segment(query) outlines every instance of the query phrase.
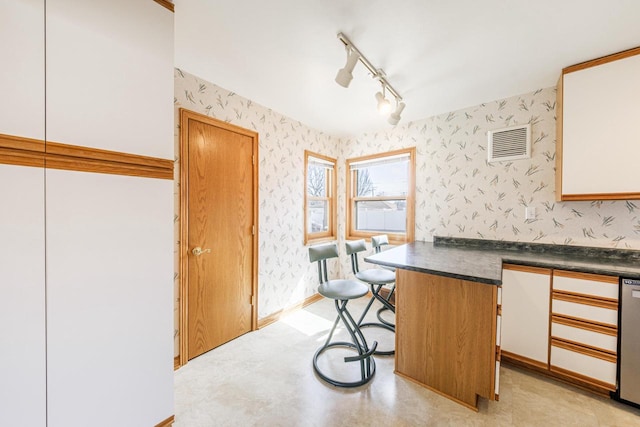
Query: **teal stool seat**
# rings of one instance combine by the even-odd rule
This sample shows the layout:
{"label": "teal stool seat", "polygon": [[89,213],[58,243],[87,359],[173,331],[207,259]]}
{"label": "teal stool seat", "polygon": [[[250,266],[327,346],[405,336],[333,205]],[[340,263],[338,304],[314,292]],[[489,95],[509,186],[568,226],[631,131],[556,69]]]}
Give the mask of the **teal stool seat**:
{"label": "teal stool seat", "polygon": [[331,280],[321,284],[318,288],[318,292],[324,297],[332,299],[346,299],[348,300],[363,297],[369,292],[366,286],[362,287],[362,283],[351,280]]}

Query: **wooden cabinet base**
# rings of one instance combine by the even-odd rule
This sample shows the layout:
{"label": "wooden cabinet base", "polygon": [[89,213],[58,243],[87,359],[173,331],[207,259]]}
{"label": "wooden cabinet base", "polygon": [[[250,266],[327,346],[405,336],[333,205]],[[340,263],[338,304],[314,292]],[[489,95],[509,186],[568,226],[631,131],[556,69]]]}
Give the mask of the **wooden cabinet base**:
{"label": "wooden cabinet base", "polygon": [[396,373],[476,411],[478,396],[494,400],[497,394],[495,381],[496,359],[497,286],[405,270],[397,270],[396,339]]}

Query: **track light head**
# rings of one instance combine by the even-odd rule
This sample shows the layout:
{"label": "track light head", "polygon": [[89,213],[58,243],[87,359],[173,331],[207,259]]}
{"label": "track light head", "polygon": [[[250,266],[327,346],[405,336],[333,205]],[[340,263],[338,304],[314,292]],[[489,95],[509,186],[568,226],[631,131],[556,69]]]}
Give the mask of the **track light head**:
{"label": "track light head", "polygon": [[335,80],[339,85],[348,88],[349,85],[353,77],[352,73],[359,58],[359,56],[355,50],[347,48],[347,61],[344,68],[340,69],[337,74]]}
{"label": "track light head", "polygon": [[399,102],[401,103],[398,103],[395,111],[391,114],[390,115],[387,122],[394,126],[398,124],[401,118],[401,114],[405,107],[406,106],[404,102]]}
{"label": "track light head", "polygon": [[[347,56],[347,61],[344,67],[338,71],[335,81],[342,86],[347,88],[353,78],[352,72],[358,60],[367,69],[371,76],[381,84],[382,90],[375,94],[378,110],[381,115],[386,115],[390,114],[388,120],[390,124],[395,125],[399,122],[401,113],[405,107],[405,103],[399,102],[403,99],[396,89],[389,83],[383,70],[375,67],[357,48],[343,33],[339,32],[337,35],[338,39],[343,43],[346,48]],[[395,98],[396,110],[392,113],[393,108],[386,96],[387,91]]]}
{"label": "track light head", "polygon": [[381,115],[385,115],[390,113],[392,108],[390,102],[386,99],[384,94],[382,92],[378,92],[374,95],[378,103],[377,106],[378,111]]}

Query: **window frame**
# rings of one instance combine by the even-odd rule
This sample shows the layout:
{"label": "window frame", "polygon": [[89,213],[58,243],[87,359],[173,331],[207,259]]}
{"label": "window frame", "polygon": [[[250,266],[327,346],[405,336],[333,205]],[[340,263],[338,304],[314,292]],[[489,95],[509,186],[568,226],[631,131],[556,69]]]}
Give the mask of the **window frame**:
{"label": "window frame", "polygon": [[[412,147],[393,151],[348,159],[346,161],[346,198],[347,202],[346,211],[346,240],[369,239],[374,235],[387,234],[390,244],[401,244],[414,241],[415,237],[415,170],[416,148]],[[382,160],[383,158],[409,154],[407,192],[406,197],[387,196],[373,197],[357,197],[355,189],[357,177],[356,170],[351,170],[351,164],[361,162]],[[397,200],[399,199],[406,199],[406,233],[393,233],[381,231],[364,231],[355,229],[356,221],[355,215],[356,211],[355,204],[359,201]]]}
{"label": "window frame", "polygon": [[[337,205],[336,201],[337,187],[337,159],[307,150],[304,150],[304,223],[303,227],[304,233],[304,243],[305,245],[327,241],[336,240],[337,236]],[[308,190],[308,180],[309,158],[315,158],[334,164],[332,169],[327,168],[326,172],[327,176],[326,183],[326,197],[320,197],[310,196]],[[329,225],[327,231],[313,232],[308,232],[308,218],[309,212],[308,207],[311,200],[318,200],[327,201],[328,205],[328,221]]]}

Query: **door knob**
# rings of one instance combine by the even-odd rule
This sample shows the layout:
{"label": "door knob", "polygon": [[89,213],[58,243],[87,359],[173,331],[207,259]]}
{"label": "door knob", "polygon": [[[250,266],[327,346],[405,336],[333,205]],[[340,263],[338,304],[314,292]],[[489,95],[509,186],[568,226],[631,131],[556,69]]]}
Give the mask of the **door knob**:
{"label": "door knob", "polygon": [[192,252],[195,256],[199,256],[206,253],[211,253],[211,249],[204,249],[204,250],[200,247],[195,247],[192,251]]}

